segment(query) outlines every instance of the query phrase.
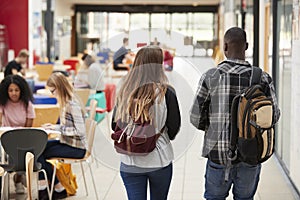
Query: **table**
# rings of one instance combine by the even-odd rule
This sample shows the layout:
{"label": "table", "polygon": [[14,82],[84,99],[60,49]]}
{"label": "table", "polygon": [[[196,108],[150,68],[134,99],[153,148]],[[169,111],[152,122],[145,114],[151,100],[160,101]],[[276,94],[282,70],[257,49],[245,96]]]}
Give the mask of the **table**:
{"label": "table", "polygon": [[67,70],[71,69],[71,65],[61,64],[55,64],[53,70],[58,71],[69,71]]}

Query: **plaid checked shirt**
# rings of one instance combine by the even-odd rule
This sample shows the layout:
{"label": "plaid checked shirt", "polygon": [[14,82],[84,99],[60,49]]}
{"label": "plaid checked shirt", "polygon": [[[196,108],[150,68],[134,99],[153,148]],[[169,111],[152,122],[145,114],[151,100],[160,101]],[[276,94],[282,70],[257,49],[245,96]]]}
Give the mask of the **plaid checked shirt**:
{"label": "plaid checked shirt", "polygon": [[80,104],[74,101],[69,101],[63,110],[63,113],[60,119],[61,119],[60,126],[61,135],[60,142],[69,145],[73,147],[82,149],[86,149],[86,133],[84,115],[81,108]]}
{"label": "plaid checked shirt", "polygon": [[[240,60],[227,60],[220,63],[217,68],[212,68],[202,75],[199,84],[194,102],[190,112],[190,121],[198,129],[205,131],[204,142],[202,156],[206,157],[212,161],[219,164],[226,165],[228,160],[227,157],[227,153],[230,145],[231,107],[232,101],[235,96],[250,85],[252,78],[252,67],[248,62]],[[274,116],[273,123],[277,122],[280,116],[280,110],[279,110],[275,93],[275,89],[271,77],[266,72],[262,72],[261,80],[260,84],[264,86],[267,95],[272,98],[274,105]]]}

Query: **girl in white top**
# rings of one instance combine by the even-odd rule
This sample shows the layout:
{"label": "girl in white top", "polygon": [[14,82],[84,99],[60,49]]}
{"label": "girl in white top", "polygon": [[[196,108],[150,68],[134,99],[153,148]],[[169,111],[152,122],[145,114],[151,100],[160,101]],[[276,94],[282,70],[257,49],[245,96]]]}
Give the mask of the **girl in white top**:
{"label": "girl in white top", "polygon": [[[150,187],[150,195],[151,199],[159,200],[163,200],[167,199],[170,184],[172,176],[172,161],[174,157],[172,146],[170,140],[174,139],[179,130],[181,121],[179,108],[176,96],[175,91],[172,87],[168,85],[168,81],[163,69],[163,50],[157,46],[148,46],[139,50],[137,54],[132,68],[124,80],[117,97],[117,105],[114,110],[112,125],[114,131],[116,127],[116,121],[120,121],[127,124],[132,119],[139,119],[142,121],[150,121],[155,126],[156,132],[163,130],[156,143],[155,149],[146,155],[131,155],[121,154],[121,176],[125,186],[129,200],[134,199],[147,200],[147,184],[149,181]],[[148,111],[151,106],[151,112]]]}

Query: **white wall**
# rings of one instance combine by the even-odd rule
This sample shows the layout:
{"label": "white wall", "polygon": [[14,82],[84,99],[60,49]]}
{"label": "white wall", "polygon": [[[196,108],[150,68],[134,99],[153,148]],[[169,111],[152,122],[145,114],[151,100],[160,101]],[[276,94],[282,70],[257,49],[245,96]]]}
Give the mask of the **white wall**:
{"label": "white wall", "polygon": [[[72,9],[72,3],[71,5],[68,1],[56,0],[55,4],[54,17],[54,26],[57,24],[55,23],[58,18],[69,18],[71,21],[71,16],[74,15],[74,11]],[[59,58],[62,60],[70,57],[71,55],[71,34],[69,35],[65,35],[57,38],[59,41],[59,50],[60,48],[59,54]]]}
{"label": "white wall", "polygon": [[290,164],[290,176],[293,181],[298,189],[300,189],[300,175],[299,171],[300,167],[300,147],[299,143],[300,139],[299,129],[300,119],[298,115],[299,112],[300,114],[300,89],[299,84],[300,70],[299,65],[300,67],[300,40],[295,40],[293,41],[292,50],[292,69],[291,67],[292,81],[291,88],[292,100],[291,111],[291,137]]}

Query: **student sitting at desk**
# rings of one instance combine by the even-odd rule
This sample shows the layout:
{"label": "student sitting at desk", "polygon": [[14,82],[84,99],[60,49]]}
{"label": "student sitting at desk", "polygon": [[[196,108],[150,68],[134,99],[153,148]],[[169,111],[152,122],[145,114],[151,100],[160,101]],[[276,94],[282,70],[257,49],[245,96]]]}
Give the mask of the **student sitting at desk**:
{"label": "student sitting at desk", "polygon": [[[63,74],[59,73],[53,73],[49,78],[46,84],[53,95],[58,98],[58,101],[61,109],[60,118],[60,125],[45,124],[43,127],[46,129],[61,131],[60,140],[49,140],[44,151],[38,159],[38,162],[42,163],[42,168],[46,170],[48,178],[48,180],[52,180],[53,172],[52,165],[45,160],[55,157],[56,158],[62,157],[69,158],[84,158],[86,151],[86,134],[84,117],[84,113],[78,99],[76,99],[73,93],[73,88],[67,79]],[[59,199],[66,198],[67,194],[65,189],[58,180],[59,179],[55,178],[54,187],[54,191],[52,199]],[[48,199],[48,194],[46,189],[48,182],[46,182],[44,175],[40,172],[39,183],[39,199]]]}
{"label": "student sitting at desk", "polygon": [[[35,116],[35,112],[32,103],[33,97],[30,89],[26,81],[21,76],[17,75],[7,75],[2,81],[0,87],[0,126],[11,127],[31,127]],[[23,186],[26,182],[25,174],[17,174],[14,176],[14,180],[17,194],[21,194],[25,191]]]}
{"label": "student sitting at desk", "polygon": [[113,57],[113,68],[116,70],[129,70],[130,68],[129,64],[123,63],[123,61],[126,57],[126,59],[130,59],[129,56],[130,58],[129,50],[125,48],[128,46],[129,42],[128,38],[123,38],[123,44],[121,48],[116,51]]}
{"label": "student sitting at desk", "polygon": [[104,79],[104,74],[102,69],[99,63],[95,61],[95,60],[92,56],[88,54],[84,54],[82,57],[83,63],[83,68],[79,70],[75,79],[74,86],[74,87],[83,88],[89,88],[97,91],[98,93],[104,91],[105,86]]}

